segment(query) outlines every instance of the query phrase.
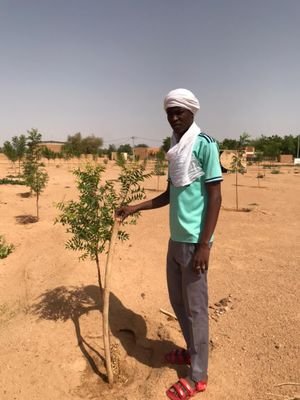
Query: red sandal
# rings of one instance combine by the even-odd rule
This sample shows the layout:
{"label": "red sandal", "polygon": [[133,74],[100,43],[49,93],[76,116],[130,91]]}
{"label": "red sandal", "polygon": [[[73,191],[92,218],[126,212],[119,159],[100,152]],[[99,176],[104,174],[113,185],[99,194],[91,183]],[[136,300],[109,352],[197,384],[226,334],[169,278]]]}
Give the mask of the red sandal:
{"label": "red sandal", "polygon": [[193,389],[191,386],[189,382],[185,379],[181,378],[178,382],[174,384],[166,391],[166,394],[170,400],[185,400],[189,399],[199,392],[201,392],[205,391],[207,386],[207,382],[205,381],[200,381],[195,383],[195,387]]}
{"label": "red sandal", "polygon": [[191,362],[189,353],[187,350],[183,349],[176,349],[166,354],[164,358],[166,363],[172,364],[183,365],[190,365]]}

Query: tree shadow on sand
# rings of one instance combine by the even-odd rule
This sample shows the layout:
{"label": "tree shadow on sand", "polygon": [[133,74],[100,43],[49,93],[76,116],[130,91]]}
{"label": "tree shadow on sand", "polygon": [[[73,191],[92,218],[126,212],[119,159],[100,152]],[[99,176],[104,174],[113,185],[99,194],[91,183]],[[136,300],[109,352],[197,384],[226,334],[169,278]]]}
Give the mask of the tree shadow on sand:
{"label": "tree shadow on sand", "polygon": [[[102,299],[100,299],[99,288],[93,285],[78,287],[67,287],[63,286],[47,291],[40,296],[37,303],[32,306],[31,312],[35,315],[42,319],[65,322],[70,319],[74,324],[78,345],[82,353],[90,365],[95,374],[107,381],[106,375],[100,371],[97,366],[99,360],[103,366],[105,362],[104,358],[96,349],[92,347],[82,335],[80,327],[80,317],[92,311],[97,310],[102,313],[103,308]],[[157,333],[159,340],[147,338],[147,327],[144,318],[140,315],[125,307],[119,299],[112,293],[110,295],[110,324],[112,335],[118,339],[128,355],[134,358],[139,362],[152,368],[158,368],[164,365],[163,360],[163,354],[176,347],[172,341],[168,340],[168,336],[162,328],[161,332],[158,327]],[[178,374],[182,371],[182,367],[174,367]],[[99,323],[99,332],[101,327]]]}
{"label": "tree shadow on sand", "polygon": [[29,214],[27,215],[19,215],[15,217],[17,223],[23,225],[25,225],[35,223],[38,221],[37,217]]}
{"label": "tree shadow on sand", "polygon": [[29,192],[25,192],[19,193],[17,195],[23,198],[30,198],[32,195],[30,191]]}

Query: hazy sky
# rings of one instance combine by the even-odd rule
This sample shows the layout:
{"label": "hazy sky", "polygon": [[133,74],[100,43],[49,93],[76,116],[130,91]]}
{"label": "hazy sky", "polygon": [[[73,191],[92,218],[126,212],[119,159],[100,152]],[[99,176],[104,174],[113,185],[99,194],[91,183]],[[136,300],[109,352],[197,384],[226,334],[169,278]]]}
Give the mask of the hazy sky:
{"label": "hazy sky", "polygon": [[0,144],[35,127],[43,134],[43,140],[65,140],[67,136],[80,131],[84,136],[92,134],[102,137],[106,144],[132,143],[130,137],[135,136],[135,142],[158,146],[170,132],[162,106],[163,98],[169,90],[179,87],[189,88],[199,97],[201,108],[196,119],[202,130],[220,140],[225,137],[237,138],[244,130],[256,137],[262,134],[300,134],[300,0],[73,0],[0,0]]}

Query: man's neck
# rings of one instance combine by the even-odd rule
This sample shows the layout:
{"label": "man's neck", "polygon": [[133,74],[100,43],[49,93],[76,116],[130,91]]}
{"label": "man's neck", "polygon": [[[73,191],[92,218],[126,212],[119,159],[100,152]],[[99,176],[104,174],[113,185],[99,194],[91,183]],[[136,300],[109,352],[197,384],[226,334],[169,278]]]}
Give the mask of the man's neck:
{"label": "man's neck", "polygon": [[189,130],[193,123],[182,133],[178,133],[174,132],[176,138],[177,144],[188,130]]}

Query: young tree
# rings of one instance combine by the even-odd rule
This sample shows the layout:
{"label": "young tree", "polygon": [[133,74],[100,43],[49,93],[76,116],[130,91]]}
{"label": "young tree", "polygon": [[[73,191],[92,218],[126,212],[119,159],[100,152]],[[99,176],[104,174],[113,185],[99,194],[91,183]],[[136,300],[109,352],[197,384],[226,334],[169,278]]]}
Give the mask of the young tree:
{"label": "young tree", "polygon": [[5,141],[3,145],[3,152],[6,156],[13,164],[14,167],[17,160],[18,159],[16,151],[12,144],[8,141]]}
{"label": "young tree", "polygon": [[239,208],[238,199],[238,174],[244,174],[246,171],[245,167],[242,162],[243,156],[243,152],[242,150],[238,150],[235,155],[234,155],[230,166],[230,170],[235,173],[235,177],[236,195],[236,210],[240,209]]}
{"label": "young tree", "polygon": [[232,161],[230,166],[230,170],[235,173],[236,198],[236,210],[238,210],[238,173],[243,174],[246,172],[246,168],[243,162],[243,157],[245,149],[245,148],[249,143],[250,139],[250,135],[248,133],[244,132],[243,133],[239,138],[238,143],[237,141],[238,145],[236,152],[233,156]]}
{"label": "young tree", "polygon": [[[77,178],[77,186],[79,193],[79,199],[76,201],[70,201],[66,203],[61,202],[57,206],[61,213],[56,221],[67,227],[67,232],[72,235],[66,244],[66,248],[81,252],[80,259],[84,259],[88,257],[96,263],[98,276],[99,292],[100,298],[103,298],[103,331],[106,366],[109,383],[113,383],[113,375],[111,365],[108,313],[109,313],[109,304],[110,282],[112,258],[115,243],[117,238],[121,240],[127,240],[130,236],[123,230],[119,230],[120,222],[116,221],[114,215],[115,209],[122,205],[126,205],[135,200],[140,200],[145,197],[144,190],[140,185],[149,175],[145,174],[142,167],[135,165],[130,168],[123,165],[117,181],[101,181],[102,174],[105,169],[102,165],[95,166],[87,165],[83,170],[79,168],[73,172]],[[105,282],[103,286],[100,265],[100,256],[108,249],[108,254],[106,259],[105,276]],[[130,220],[134,223],[137,215]]]}
{"label": "young tree", "polygon": [[41,156],[47,159],[49,164],[49,162],[52,158],[54,160],[56,159],[57,153],[51,150],[46,146],[43,146],[41,152]]}
{"label": "young tree", "polygon": [[156,154],[156,158],[155,161],[153,174],[157,176],[157,192],[159,189],[159,182],[160,176],[165,175],[166,166],[165,163],[165,154],[163,150],[162,150]]}
{"label": "young tree", "polygon": [[30,131],[28,131],[27,144],[27,149],[25,159],[23,166],[23,174],[25,183],[30,189],[30,191],[36,193],[36,210],[37,220],[39,220],[39,199],[42,192],[46,186],[48,179],[48,175],[44,168],[44,164],[40,161],[42,154],[42,148],[40,145],[42,136],[37,129],[33,129]]}
{"label": "young tree", "polygon": [[3,148],[3,152],[9,159],[9,160],[13,162],[13,165],[17,160],[18,162],[19,169],[19,173],[20,175],[21,166],[21,162],[23,159],[25,154],[26,148],[26,139],[25,135],[21,135],[19,136],[20,137],[16,136],[13,137],[11,142],[7,141],[4,143]]}
{"label": "young tree", "polygon": [[21,163],[25,155],[26,149],[26,137],[25,135],[21,135],[18,137],[19,136],[14,136],[12,139],[12,144],[15,150],[18,162],[19,174],[20,176],[21,170]]}

